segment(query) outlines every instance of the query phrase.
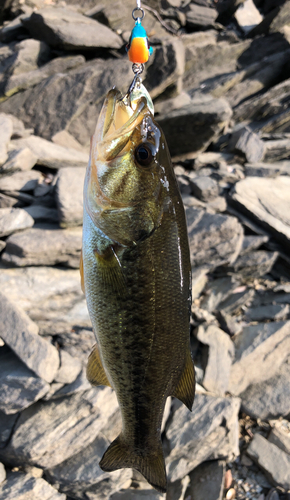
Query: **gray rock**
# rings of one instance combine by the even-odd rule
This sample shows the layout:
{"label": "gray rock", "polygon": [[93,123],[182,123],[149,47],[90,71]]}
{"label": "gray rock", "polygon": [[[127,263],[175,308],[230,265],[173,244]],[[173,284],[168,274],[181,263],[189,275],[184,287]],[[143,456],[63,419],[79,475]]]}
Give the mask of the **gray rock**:
{"label": "gray rock", "polygon": [[66,500],[66,495],[58,493],[58,491],[42,478],[35,478],[31,475],[17,472],[11,472],[4,483],[0,487],[0,497],[6,500],[14,500],[17,498],[23,500]]}
{"label": "gray rock", "polygon": [[4,75],[4,80],[8,74],[10,78],[13,75],[18,75],[35,69],[44,62],[46,62],[50,56],[50,51],[48,46],[44,43],[37,40],[31,39],[25,39],[12,46],[13,54],[6,61],[6,71]]}
{"label": "gray rock", "polygon": [[243,228],[236,218],[218,214],[210,214],[201,209],[189,207],[186,211],[189,238],[191,261],[193,266],[205,265],[211,268],[221,265],[227,262],[233,262],[237,257],[241,249],[243,238]]}
{"label": "gray rock", "polygon": [[190,484],[187,489],[184,498],[186,498],[190,495],[193,500],[199,500],[203,499],[212,500],[222,500],[224,487],[225,466],[225,462],[221,461],[213,461],[211,462],[204,462],[197,467],[189,474],[190,480]]}
{"label": "gray rock", "polygon": [[[26,127],[33,127],[37,135],[49,139],[58,132],[65,129],[81,143],[89,147],[90,138],[94,132],[98,115],[106,94],[114,85],[125,92],[132,80],[131,64],[128,60],[118,59],[107,60],[104,68],[104,61],[99,59],[89,61],[80,67],[65,73],[58,73],[44,80],[33,88],[28,89],[12,96],[4,102],[0,103],[0,110],[13,114],[24,121]],[[50,148],[55,153],[52,168],[60,168],[64,150],[59,146],[49,143],[46,148],[46,157]],[[70,162],[65,166],[81,166],[87,163],[88,157],[83,161],[83,153],[73,150]],[[34,145],[24,143],[41,159],[33,147]]]}
{"label": "gray rock", "polygon": [[242,325],[236,321],[234,317],[228,314],[223,311],[217,311],[216,316],[218,320],[220,326],[222,330],[223,330],[231,336],[238,335],[242,330]]}
{"label": "gray rock", "polygon": [[273,86],[266,92],[260,95],[252,97],[252,98],[240,104],[234,111],[234,116],[237,122],[250,121],[254,121],[260,128],[265,127],[268,132],[274,131],[281,132],[289,126],[290,115],[288,107],[285,108],[284,104],[289,95],[290,89],[290,79],[287,79]]}
{"label": "gray rock", "polygon": [[200,303],[201,307],[205,309],[210,312],[217,310],[219,303],[223,301],[230,296],[233,291],[237,288],[237,284],[232,276],[228,276],[209,281],[205,289],[205,291]]}
{"label": "gray rock", "polygon": [[[265,154],[264,161],[269,162],[275,162],[283,160],[289,160],[289,155],[290,139],[288,138],[278,139],[274,138],[273,140],[267,140],[265,144]],[[261,128],[261,131],[271,132],[271,125],[267,124]],[[282,166],[281,169],[282,171]]]}
{"label": "gray rock", "polygon": [[290,455],[290,435],[281,429],[283,429],[282,425],[278,427],[276,427],[272,428],[270,433],[268,439],[269,442],[274,444],[284,451],[285,452]]}
{"label": "gray rock", "polygon": [[6,242],[2,240],[0,240],[0,252],[2,252],[6,246]]}
{"label": "gray rock", "polygon": [[[17,422],[11,440],[5,449],[5,463],[25,463],[44,468],[52,468],[62,463],[81,452],[83,453],[88,447],[112,421],[118,407],[116,396],[110,388],[100,389],[93,388],[87,391],[45,402],[38,402],[22,412]],[[82,460],[81,464],[85,471],[86,465]],[[4,453],[0,449],[0,456]],[[93,462],[96,468],[96,461]]]}
{"label": "gray rock", "polygon": [[71,149],[75,149],[83,152],[84,150],[83,146],[67,131],[65,130],[61,130],[63,131],[58,132],[51,138],[52,142],[61,146],[66,147]]}
{"label": "gray rock", "polygon": [[[59,397],[68,396],[73,394],[77,392],[83,392],[88,390],[91,388],[91,384],[88,381],[86,375],[86,370],[87,369],[83,368],[78,376],[75,381],[70,384],[65,385],[60,388],[57,388],[56,385],[63,385],[61,384],[54,384],[55,386],[54,390],[47,394],[44,398],[45,400],[59,398]],[[84,364],[86,365],[89,353],[91,349],[90,348],[88,353]]]}
{"label": "gray rock", "polygon": [[281,161],[274,163],[255,163],[253,164],[249,163],[244,165],[244,169],[246,176],[263,177],[268,177],[272,178],[276,177],[280,175],[290,175],[290,161]]}
{"label": "gray rock", "polygon": [[95,21],[72,10],[65,8],[48,7],[32,13],[31,17],[22,21],[33,37],[44,41],[53,47],[62,48],[66,50],[90,50],[101,47],[118,49],[123,45],[122,40],[119,36],[107,27]]}
{"label": "gray rock", "polygon": [[240,5],[235,13],[235,18],[237,22],[242,29],[245,34],[246,34],[250,31],[256,26],[262,22],[263,18],[256,6],[253,0],[246,0]]}
{"label": "gray rock", "polygon": [[58,222],[59,220],[59,214],[57,209],[35,204],[25,208],[24,210],[33,218],[35,222],[40,222],[38,221],[47,222]]}
{"label": "gray rock", "polygon": [[16,172],[9,176],[1,177],[0,180],[0,190],[6,193],[17,191],[25,192],[28,191],[32,191],[37,186],[38,182],[42,177],[40,172],[35,170],[30,171]]}
{"label": "gray rock", "polygon": [[208,146],[212,142],[217,138],[221,131],[228,123],[233,112],[225,99],[215,99],[209,96],[205,96],[197,95],[192,101],[190,105],[177,109],[171,111],[158,117],[158,122],[162,128],[165,135],[172,155],[184,155],[189,152],[204,151]]}
{"label": "gray rock", "polygon": [[265,243],[269,242],[269,237],[267,236],[244,236],[243,243],[240,255],[244,255],[254,250],[256,250]]}
{"label": "gray rock", "polygon": [[64,384],[72,384],[76,379],[80,373],[82,367],[81,363],[77,358],[73,358],[69,353],[63,350],[60,350],[60,366],[58,371],[54,379],[57,382]]}
{"label": "gray rock", "polygon": [[231,293],[229,297],[228,297],[223,301],[219,304],[219,309],[223,311],[224,313],[229,314],[234,314],[242,308],[247,304],[251,303],[253,297],[255,293],[253,289],[245,287],[244,285],[243,290],[239,291],[239,287]]}
{"label": "gray rock", "polygon": [[7,236],[17,231],[23,230],[31,227],[34,225],[34,221],[32,217],[24,210],[19,208],[0,208],[0,237]]}
{"label": "gray rock", "polygon": [[[145,485],[143,490],[136,490],[135,488],[129,489],[125,489],[119,492],[113,493],[110,495],[109,500],[160,500],[164,499],[164,495],[155,491],[152,489],[145,489],[146,487]],[[93,500],[93,497],[89,497],[89,498]]]}
{"label": "gray rock", "polygon": [[39,137],[31,135],[32,136],[14,141],[10,143],[16,147],[28,147],[32,152],[38,158],[37,163],[44,166],[54,169],[60,169],[66,167],[86,167],[88,162],[88,154],[58,145]]}
{"label": "gray rock", "polygon": [[108,439],[101,432],[93,442],[82,451],[53,468],[47,469],[46,474],[51,483],[59,485],[62,491],[70,495],[76,496],[79,498],[87,498],[86,494],[86,490],[98,492],[102,487],[103,482],[107,483],[108,491],[106,491],[106,496],[100,495],[101,498],[111,498],[110,494],[120,490],[124,484],[131,480],[132,470],[119,470],[112,473],[104,473],[100,468],[98,464],[107,448],[110,443]]}
{"label": "gray rock", "polygon": [[49,384],[43,380],[39,378],[29,369],[26,366],[15,354],[6,347],[1,347],[0,352],[1,369],[0,376],[1,383],[0,400],[0,410],[8,415],[16,413],[26,408],[44,396],[49,391]]}
{"label": "gray rock", "polygon": [[287,1],[283,6],[278,6],[269,13],[263,20],[260,24],[251,30],[248,34],[249,37],[255,37],[256,35],[268,33],[274,33],[281,30],[280,29],[284,26],[289,24],[290,20],[290,9]]}
{"label": "gray rock", "polygon": [[261,434],[255,434],[255,435],[247,450],[247,452],[251,459],[255,461],[264,472],[271,483],[277,486],[279,486],[287,490],[290,489],[290,456],[284,452],[275,445],[266,440]]}
{"label": "gray rock", "polygon": [[194,269],[192,272],[192,300],[196,299],[201,293],[206,285],[208,281],[207,269],[202,267],[200,268]]}
{"label": "gray rock", "polygon": [[74,357],[79,358],[84,353],[84,359],[85,363],[94,341],[94,336],[91,331],[79,331],[75,334],[70,330],[77,325],[91,327],[83,292],[81,291],[79,270],[48,267],[19,268],[1,269],[0,276],[0,289],[5,296],[25,310],[30,317],[40,325],[42,334],[45,331],[48,335],[59,334],[63,331],[65,335],[61,347],[69,342],[68,352]]}
{"label": "gray rock", "polygon": [[56,185],[56,199],[59,212],[59,218],[61,227],[75,226],[82,224],[83,208],[83,188],[86,169],[79,167],[81,168],[69,168],[63,169],[59,172]]}
{"label": "gray rock", "polygon": [[4,193],[0,193],[0,208],[8,208],[17,205],[19,206],[19,200],[13,197],[5,195]]}
{"label": "gray rock", "polygon": [[0,167],[5,163],[8,157],[7,150],[8,143],[12,134],[13,128],[13,126],[11,118],[7,116],[3,113],[0,113],[0,132],[1,130],[0,139]]}
{"label": "gray rock", "polygon": [[8,154],[8,159],[1,168],[1,172],[6,173],[21,170],[31,170],[37,162],[37,156],[27,147],[22,147],[22,148],[11,151],[9,155]]}
{"label": "gray rock", "polygon": [[[0,38],[1,42],[7,43],[12,42],[23,37],[27,36],[27,31],[21,23],[21,19],[27,17],[31,14],[32,10],[29,6],[25,6],[25,11],[14,19],[3,26],[0,31]],[[6,2],[7,6],[9,2]],[[22,10],[23,8],[24,6],[22,6]]]}
{"label": "gray rock", "polygon": [[290,312],[290,308],[289,304],[270,304],[266,306],[255,307],[249,308],[246,312],[246,318],[250,321],[264,321],[269,319],[273,321],[282,320],[288,317]]}
{"label": "gray rock", "polygon": [[230,372],[232,363],[234,356],[234,345],[229,336],[219,328],[213,325],[206,326],[200,325],[195,334],[198,340],[209,347],[208,352],[208,358],[202,385],[209,391],[223,396],[228,388]]}
{"label": "gray rock", "polygon": [[247,127],[241,127],[233,133],[230,141],[229,146],[230,150],[234,150],[243,153],[245,156],[247,161],[251,163],[256,163],[262,161],[265,153],[265,146],[264,142],[260,139],[258,135],[254,133]]}
{"label": "gray rock", "polygon": [[6,446],[7,442],[8,442],[13,431],[13,430],[15,423],[19,416],[19,414],[14,414],[6,415],[4,412],[0,411],[0,449]]}
{"label": "gray rock", "polygon": [[214,9],[191,3],[187,12],[186,13],[186,21],[189,28],[194,29],[207,29],[215,26],[215,21],[217,17],[217,13],[215,9]]}
{"label": "gray rock", "polygon": [[3,93],[8,97],[9,97],[18,92],[29,88],[35,86],[43,80],[57,73],[65,73],[69,70],[77,67],[85,63],[85,58],[81,55],[74,56],[69,56],[56,58],[39,68],[33,69],[30,71],[10,76],[5,83]]}
{"label": "gray rock", "polygon": [[20,358],[24,363],[40,377],[50,383],[54,378],[59,366],[59,356],[56,348],[42,338],[38,336],[38,328],[36,324],[30,320],[26,313],[11,302],[1,293],[0,310],[1,321],[0,330],[0,336],[4,341]]}
{"label": "gray rock", "polygon": [[209,177],[201,176],[202,177],[197,177],[191,180],[190,183],[192,190],[192,194],[203,201],[208,201],[214,198],[216,198],[219,192],[218,183],[213,179]]}
{"label": "gray rock", "polygon": [[[187,408],[180,404],[174,414],[169,428],[167,429],[166,434],[169,441],[171,451],[166,460],[168,476],[170,481],[175,481],[182,478],[200,464],[210,457],[215,458],[228,456],[232,457],[238,453],[238,436],[237,419],[240,403],[239,398],[218,398],[204,394],[197,394],[195,400],[192,413],[188,412]],[[230,432],[228,433],[230,427],[233,427],[230,440],[227,442]]]}
{"label": "gray rock", "polygon": [[249,177],[237,183],[232,194],[232,199],[250,218],[254,218],[260,224],[276,236],[281,241],[289,245],[290,235],[290,218],[289,220],[290,208],[289,192],[290,186],[290,177],[282,176],[274,179],[270,179],[257,177]]}
{"label": "gray rock", "polygon": [[162,41],[161,46],[155,48],[150,64],[146,71],[146,77],[144,81],[144,84],[150,93],[151,97],[155,98],[167,89],[169,88],[171,94],[179,94],[182,88],[182,77],[184,70],[184,47],[181,40],[172,38]]}
{"label": "gray rock", "polygon": [[82,230],[77,228],[72,228],[64,230],[60,229],[33,228],[20,233],[8,237],[6,249],[2,255],[2,260],[7,263],[22,267],[34,265],[51,265],[62,264],[69,267],[78,268],[79,264],[81,245]]}
{"label": "gray rock", "polygon": [[250,385],[265,381],[275,375],[279,369],[275,360],[279,359],[280,365],[290,355],[290,321],[285,322],[280,322],[252,325],[244,328],[242,332],[234,340],[236,356],[235,354],[235,361],[232,366],[229,387],[229,391],[233,394],[239,395]]}
{"label": "gray rock", "polygon": [[263,382],[250,385],[240,396],[242,400],[242,408],[245,413],[255,419],[259,418],[265,420],[282,417],[290,414],[290,368],[289,359],[278,366],[278,370],[276,374],[269,379]]}
{"label": "gray rock", "polygon": [[6,471],[4,466],[1,462],[0,464],[0,484],[3,483],[3,482],[6,478]]}

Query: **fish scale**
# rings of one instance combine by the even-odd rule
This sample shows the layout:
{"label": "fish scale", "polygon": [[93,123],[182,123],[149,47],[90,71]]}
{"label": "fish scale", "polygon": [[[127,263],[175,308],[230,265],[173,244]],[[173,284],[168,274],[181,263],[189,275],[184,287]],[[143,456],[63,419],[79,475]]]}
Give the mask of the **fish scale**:
{"label": "fish scale", "polygon": [[[117,131],[111,132],[108,120],[115,120],[118,113],[118,90],[109,93],[100,118],[108,133],[103,134],[100,126],[92,142],[91,161],[88,167],[84,192],[84,213],[82,263],[84,289],[97,343],[89,359],[87,372],[90,383],[111,385],[116,393],[122,415],[122,432],[105,453],[100,463],[102,470],[110,471],[125,467],[134,467],[158,490],[164,492],[166,488],[166,475],[161,440],[161,426],[166,397],[174,395],[191,408],[194,396],[194,370],[190,352],[189,331],[189,311],[191,271],[185,214],[164,136],[153,119],[150,109],[142,96],[137,103],[135,111],[128,111],[130,134],[126,129],[126,123],[120,126],[120,139]],[[144,166],[136,160],[136,150],[144,144],[152,153],[152,161]],[[127,180],[116,190],[118,182],[125,174]],[[143,115],[146,121],[147,139],[144,135]],[[124,119],[124,107],[122,103],[122,119]],[[114,141],[114,148],[110,142],[110,136]],[[99,151],[97,156],[92,155],[94,151]],[[155,129],[155,135],[148,133]],[[106,147],[109,152],[106,161]],[[105,114],[110,110],[110,118]]]}

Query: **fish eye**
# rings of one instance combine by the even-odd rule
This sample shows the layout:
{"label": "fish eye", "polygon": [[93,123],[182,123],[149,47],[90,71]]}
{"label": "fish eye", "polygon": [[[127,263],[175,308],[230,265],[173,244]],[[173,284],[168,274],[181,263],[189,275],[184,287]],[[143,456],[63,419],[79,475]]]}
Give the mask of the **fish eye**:
{"label": "fish eye", "polygon": [[137,147],[134,152],[135,158],[138,164],[144,167],[146,167],[150,165],[153,159],[153,155],[151,145],[147,143],[143,143]]}

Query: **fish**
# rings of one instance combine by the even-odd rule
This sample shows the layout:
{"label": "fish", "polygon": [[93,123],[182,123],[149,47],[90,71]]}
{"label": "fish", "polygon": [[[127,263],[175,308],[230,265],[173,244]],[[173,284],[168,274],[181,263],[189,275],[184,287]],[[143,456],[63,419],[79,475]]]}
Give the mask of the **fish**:
{"label": "fish", "polygon": [[185,213],[164,135],[153,115],[154,109],[149,93],[140,83],[125,100],[116,88],[111,89],[106,96],[91,142],[90,157],[85,177],[82,254],[80,267],[82,287],[84,291],[93,328],[97,341],[88,359],[87,377],[92,385],[108,385],[115,391],[122,416],[122,431],[106,450],[99,464],[103,471],[112,471],[123,468],[135,468],[158,491],[165,492],[168,485],[161,439],[161,425],[167,396],[175,396],[191,410],[195,391],[195,375],[190,346],[189,321],[191,302],[191,266]]}

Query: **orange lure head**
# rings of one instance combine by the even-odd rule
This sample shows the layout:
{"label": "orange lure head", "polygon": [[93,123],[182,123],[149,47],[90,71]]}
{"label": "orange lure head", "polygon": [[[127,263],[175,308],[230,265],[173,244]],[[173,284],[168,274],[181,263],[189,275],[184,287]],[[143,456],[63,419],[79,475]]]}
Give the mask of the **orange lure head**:
{"label": "orange lure head", "polygon": [[146,31],[141,24],[139,17],[134,28],[133,28],[129,42],[126,48],[128,53],[129,60],[133,63],[142,64],[148,62],[149,56],[153,53],[153,49],[149,46],[148,39]]}

